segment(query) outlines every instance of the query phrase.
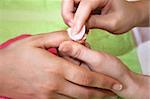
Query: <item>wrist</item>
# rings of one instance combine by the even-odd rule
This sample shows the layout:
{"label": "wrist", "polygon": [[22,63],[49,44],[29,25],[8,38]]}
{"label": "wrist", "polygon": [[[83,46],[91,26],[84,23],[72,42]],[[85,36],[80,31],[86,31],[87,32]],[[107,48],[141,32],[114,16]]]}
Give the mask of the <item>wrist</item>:
{"label": "wrist", "polygon": [[127,99],[148,99],[149,96],[150,98],[149,93],[150,89],[149,88],[149,84],[150,86],[149,81],[150,77],[145,76],[138,74],[135,73],[130,71],[124,78],[124,82],[125,88],[118,94],[121,96]]}
{"label": "wrist", "polygon": [[133,2],[133,7],[135,10],[134,16],[136,16],[135,25],[135,27],[140,27],[149,26],[149,7],[150,1],[148,0],[143,0],[139,1]]}
{"label": "wrist", "polygon": [[149,95],[150,91],[150,76],[143,75],[137,74],[136,77],[137,81],[136,79],[136,83],[139,83],[137,85],[139,86],[139,90],[140,90],[138,94],[141,94],[140,96],[142,97],[140,98],[139,96],[139,99],[148,99],[150,98],[150,93]]}

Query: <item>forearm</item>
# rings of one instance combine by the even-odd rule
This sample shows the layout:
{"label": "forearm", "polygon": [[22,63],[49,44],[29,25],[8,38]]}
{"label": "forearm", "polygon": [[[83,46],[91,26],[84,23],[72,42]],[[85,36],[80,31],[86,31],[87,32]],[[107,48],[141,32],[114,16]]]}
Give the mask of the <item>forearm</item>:
{"label": "forearm", "polygon": [[148,9],[150,9],[149,4],[150,6],[150,0],[142,0],[134,2],[133,3],[134,8],[135,6],[136,11],[137,15],[136,13],[137,17],[136,24],[134,24],[138,27],[143,27],[150,26],[150,25],[149,21],[150,23],[149,19],[150,15],[148,14],[150,14],[150,10]]}
{"label": "forearm", "polygon": [[145,76],[141,74],[142,75],[131,72],[129,72],[129,74],[124,76],[123,78],[124,80],[123,79],[124,85],[124,89],[120,92],[118,94],[126,99],[149,99],[150,95],[149,92],[150,94],[150,84],[149,80],[150,82],[150,78],[149,76]]}

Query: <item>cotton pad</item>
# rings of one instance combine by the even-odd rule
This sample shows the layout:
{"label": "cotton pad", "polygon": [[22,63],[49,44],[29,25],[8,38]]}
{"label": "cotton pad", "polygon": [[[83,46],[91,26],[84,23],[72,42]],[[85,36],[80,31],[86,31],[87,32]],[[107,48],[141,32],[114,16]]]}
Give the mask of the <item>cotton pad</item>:
{"label": "cotton pad", "polygon": [[80,32],[78,34],[74,35],[72,35],[71,30],[71,28],[68,28],[67,31],[69,36],[72,40],[77,41],[81,40],[84,36],[86,31],[86,29],[85,25],[84,25]]}

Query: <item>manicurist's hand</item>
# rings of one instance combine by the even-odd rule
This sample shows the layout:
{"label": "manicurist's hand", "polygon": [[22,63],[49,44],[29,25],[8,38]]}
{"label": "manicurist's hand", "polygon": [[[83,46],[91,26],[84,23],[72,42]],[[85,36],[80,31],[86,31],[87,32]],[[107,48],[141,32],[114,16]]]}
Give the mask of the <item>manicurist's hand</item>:
{"label": "manicurist's hand", "polygon": [[97,28],[106,30],[113,33],[123,33],[128,31],[134,27],[137,26],[148,26],[149,24],[149,7],[150,1],[148,0],[144,0],[133,2],[129,2],[125,0],[63,0],[62,5],[62,15],[64,20],[67,25],[71,26],[72,30],[72,33],[75,34],[79,33],[79,32],[84,24],[89,28]]}
{"label": "manicurist's hand", "polygon": [[87,87],[85,86],[95,87],[99,87],[99,88],[112,90],[116,85],[120,85],[120,82],[108,76],[94,72],[92,72],[86,69],[82,68],[77,65],[73,64],[73,63],[62,58],[54,55],[48,52],[47,49],[53,47],[58,47],[63,41],[68,40],[69,40],[66,32],[64,31],[59,31],[61,32],[56,32],[38,35],[32,36],[16,42],[6,47],[7,48],[0,49],[0,96],[7,96],[12,98],[13,99],[68,99],[72,98],[79,99],[86,99],[99,98],[97,99],[110,95],[115,95],[111,92],[107,91],[102,91],[92,88]]}
{"label": "manicurist's hand", "polygon": [[92,71],[100,73],[104,73],[104,74],[112,77],[119,81],[124,85],[122,86],[117,86],[115,87],[122,90],[115,91],[117,90],[111,90],[114,92],[118,95],[125,98],[126,99],[149,99],[150,97],[150,93],[149,95],[150,89],[149,90],[150,86],[150,77],[134,73],[127,68],[125,64],[123,64],[120,60],[115,57],[108,54],[95,51],[92,50],[83,46],[78,43],[71,41],[65,41],[60,45],[59,49],[64,56],[69,56],[76,59],[83,61],[84,64],[89,67]]}

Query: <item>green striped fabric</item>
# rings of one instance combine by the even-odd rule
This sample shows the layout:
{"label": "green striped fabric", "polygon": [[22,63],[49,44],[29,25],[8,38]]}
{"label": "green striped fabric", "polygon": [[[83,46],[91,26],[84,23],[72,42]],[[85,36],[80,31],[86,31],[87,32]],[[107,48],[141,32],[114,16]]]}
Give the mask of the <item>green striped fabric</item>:
{"label": "green striped fabric", "polygon": [[[61,7],[61,0],[0,0],[0,43],[1,43],[13,37],[26,33],[33,34],[37,34],[47,32],[62,30],[66,29],[67,27],[64,23],[60,13]],[[99,30],[92,30],[89,35],[87,41],[89,42],[93,49],[100,51],[104,51],[120,58],[124,63],[128,65],[129,68],[133,71],[138,73],[142,71],[141,70],[138,60],[135,45],[132,36],[130,32],[126,34],[122,35],[113,35],[105,31]]]}

